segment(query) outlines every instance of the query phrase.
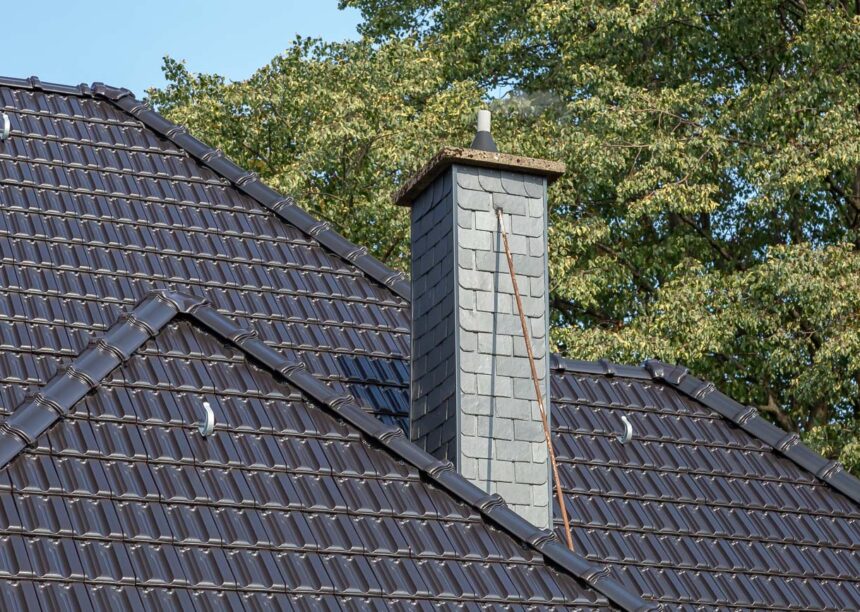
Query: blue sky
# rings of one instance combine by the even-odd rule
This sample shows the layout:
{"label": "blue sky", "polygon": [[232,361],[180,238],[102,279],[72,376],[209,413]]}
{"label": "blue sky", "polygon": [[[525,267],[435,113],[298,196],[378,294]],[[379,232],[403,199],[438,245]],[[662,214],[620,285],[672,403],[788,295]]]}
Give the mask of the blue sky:
{"label": "blue sky", "polygon": [[79,0],[30,0],[26,2],[4,2],[0,38],[0,75],[15,77],[39,76],[42,80],[70,84],[98,81],[131,89],[140,97],[148,87],[163,85],[161,65],[164,54],[186,61],[193,72],[216,72],[232,79],[244,78],[286,48],[297,34],[335,40],[354,38],[360,17],[356,10],[338,11],[337,0],[171,0]]}

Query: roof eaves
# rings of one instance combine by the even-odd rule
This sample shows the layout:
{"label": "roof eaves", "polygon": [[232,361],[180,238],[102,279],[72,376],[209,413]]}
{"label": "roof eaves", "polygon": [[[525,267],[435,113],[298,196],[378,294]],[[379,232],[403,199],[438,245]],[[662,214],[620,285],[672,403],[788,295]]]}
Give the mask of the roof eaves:
{"label": "roof eaves", "polygon": [[228,181],[237,189],[269,210],[283,220],[309,235],[322,245],[350,262],[369,277],[379,282],[407,301],[411,300],[411,287],[406,275],[389,267],[368,253],[367,249],[351,242],[334,230],[328,222],[318,220],[297,205],[291,197],[286,197],[263,183],[255,173],[243,169],[228,158],[219,150],[209,146],[189,134],[185,128],[170,121],[150,108],[146,103],[136,99],[131,91],[107,86],[102,83],[94,83],[91,88],[93,95],[105,99],[142,122],[146,126],[185,151],[200,163]]}
{"label": "roof eaves", "polygon": [[94,341],[62,372],[53,377],[32,399],[21,404],[0,426],[0,469],[4,468],[19,454],[65,415],[88,393],[98,387],[111,371],[129,359],[145,343],[179,315],[183,315],[205,330],[241,350],[255,362],[299,389],[312,400],[326,407],[394,455],[417,469],[426,479],[476,510],[499,528],[540,552],[549,563],[588,585],[621,609],[636,612],[659,609],[659,604],[647,603],[609,575],[608,567],[594,563],[568,550],[552,532],[536,527],[511,510],[499,495],[486,493],[457,473],[450,461],[440,461],[408,440],[400,428],[385,424],[363,410],[351,395],[340,395],[306,369],[303,363],[289,360],[258,338],[254,330],[240,327],[199,297],[179,292],[159,290],[150,294],[128,314],[123,316],[101,337]]}
{"label": "roof eaves", "polygon": [[798,434],[787,432],[761,417],[754,406],[745,406],[716,389],[714,384],[691,376],[687,368],[668,364],[655,360],[646,361],[643,367],[612,364],[606,360],[594,361],[572,360],[553,354],[550,367],[557,370],[590,375],[623,377],[662,382],[711,409],[775,450],[855,502],[860,504],[860,480],[846,471],[840,462],[827,459],[816,453],[800,441]]}

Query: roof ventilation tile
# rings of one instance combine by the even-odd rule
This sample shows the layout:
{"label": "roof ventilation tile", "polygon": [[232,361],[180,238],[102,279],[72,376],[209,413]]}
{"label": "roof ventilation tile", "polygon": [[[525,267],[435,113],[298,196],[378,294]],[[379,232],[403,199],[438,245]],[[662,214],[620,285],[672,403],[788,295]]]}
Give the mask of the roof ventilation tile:
{"label": "roof ventilation tile", "polygon": [[201,404],[204,410],[204,419],[198,425],[198,430],[201,436],[205,438],[210,436],[214,431],[215,420],[214,413],[209,402],[205,401]]}

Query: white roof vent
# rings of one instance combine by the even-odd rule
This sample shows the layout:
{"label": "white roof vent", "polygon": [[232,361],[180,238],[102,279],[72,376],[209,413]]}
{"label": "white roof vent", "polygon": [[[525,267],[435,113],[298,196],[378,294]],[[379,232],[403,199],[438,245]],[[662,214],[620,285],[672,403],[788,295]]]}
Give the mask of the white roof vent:
{"label": "white roof vent", "polygon": [[0,116],[0,141],[5,141],[9,137],[11,130],[11,124],[9,116],[5,113],[2,113],[2,116]]}

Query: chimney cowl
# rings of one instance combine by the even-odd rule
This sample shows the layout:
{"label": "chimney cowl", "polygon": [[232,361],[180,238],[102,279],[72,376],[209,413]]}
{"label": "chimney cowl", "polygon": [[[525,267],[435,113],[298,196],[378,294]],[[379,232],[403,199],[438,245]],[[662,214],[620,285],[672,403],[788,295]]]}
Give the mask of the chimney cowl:
{"label": "chimney cowl", "polygon": [[478,110],[477,126],[477,130],[474,138],[469,148],[495,153],[499,151],[491,133],[491,111],[484,109]]}

